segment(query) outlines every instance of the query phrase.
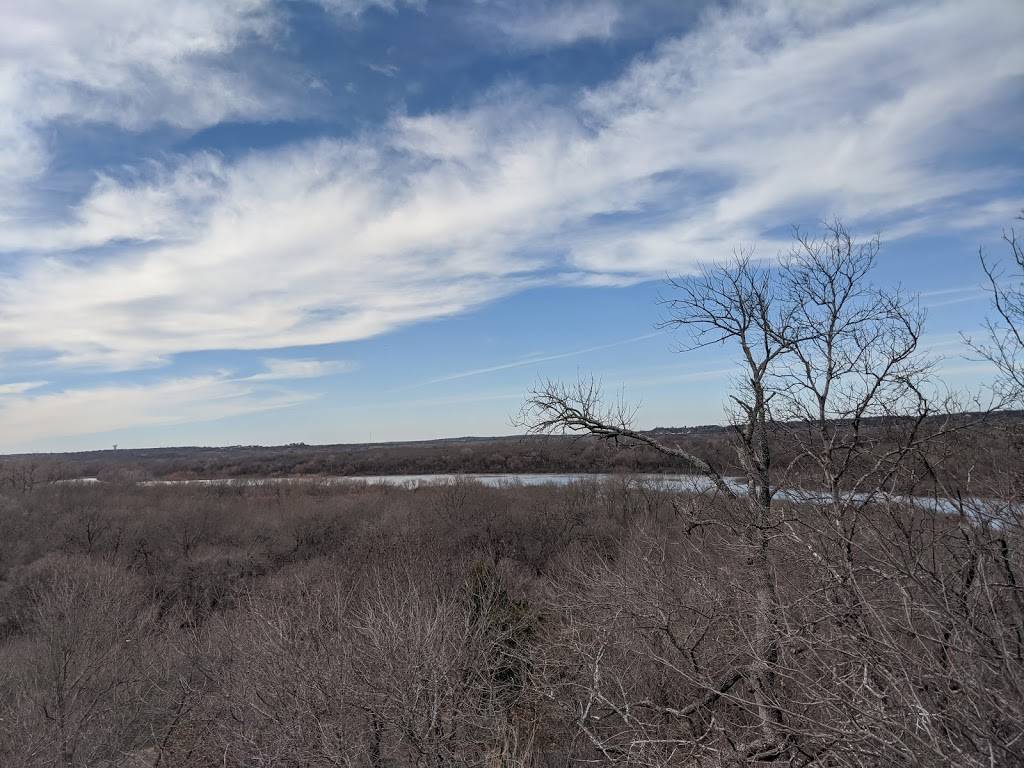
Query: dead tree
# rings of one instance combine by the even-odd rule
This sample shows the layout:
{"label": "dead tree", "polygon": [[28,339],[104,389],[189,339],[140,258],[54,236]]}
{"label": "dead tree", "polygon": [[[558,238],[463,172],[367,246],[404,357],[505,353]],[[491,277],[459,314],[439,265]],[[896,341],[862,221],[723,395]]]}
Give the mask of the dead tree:
{"label": "dead tree", "polygon": [[[763,739],[749,746],[749,753],[769,757],[783,752],[783,716],[776,689],[774,667],[780,655],[780,615],[770,543],[777,524],[771,504],[776,490],[773,483],[770,438],[770,403],[775,393],[769,388],[773,371],[787,352],[794,309],[780,301],[779,286],[772,272],[755,263],[749,252],[739,252],[730,265],[704,267],[695,279],[670,281],[673,296],[663,301],[669,313],[662,326],[689,332],[689,349],[718,345],[733,345],[739,348],[743,374],[729,397],[739,463],[745,472],[747,514],[741,531],[748,550],[746,558],[754,584],[754,640],[748,673]],[[731,669],[726,678],[736,676]]]}
{"label": "dead tree", "polygon": [[792,309],[782,305],[777,294],[778,286],[772,272],[759,266],[748,253],[739,253],[730,264],[705,266],[695,278],[672,280],[673,296],[663,301],[668,311],[663,326],[689,332],[688,350],[715,345],[733,345],[740,350],[744,376],[730,396],[738,459],[745,475],[746,494],[742,497],[726,482],[721,470],[702,457],[633,429],[636,411],[621,401],[606,405],[598,385],[592,379],[568,386],[550,381],[531,392],[518,421],[532,432],[578,432],[631,445],[647,445],[706,476],[716,490],[745,507],[741,528],[754,594],[752,622],[754,638],[748,659],[739,667],[724,671],[721,683],[703,701],[713,702],[740,679],[746,679],[751,689],[761,736],[746,747],[746,753],[766,758],[784,753],[782,712],[775,687],[773,667],[780,654],[779,607],[770,544],[777,522],[773,517],[772,453],[769,438],[771,392],[768,383],[779,358],[787,352]]}
{"label": "dead tree", "polygon": [[[1012,227],[1003,232],[1003,239],[1010,251],[1009,263],[996,261],[986,255],[984,249],[979,249],[979,259],[987,280],[994,315],[986,320],[987,339],[966,339],[969,346],[983,359],[993,364],[997,371],[995,389],[1005,407],[1021,407],[1024,403],[1024,243],[1019,240],[1016,230]],[[1024,211],[1017,219],[1024,222]]]}
{"label": "dead tree", "polygon": [[915,298],[897,289],[878,288],[870,281],[880,248],[878,237],[859,243],[838,220],[826,226],[825,236],[815,239],[796,230],[794,247],[782,259],[781,291],[790,310],[789,327],[778,331],[786,351],[767,384],[773,395],[775,426],[790,455],[780,480],[794,501],[808,501],[826,525],[816,533],[835,549],[820,556],[842,571],[841,582],[851,579],[854,543],[864,510],[889,492],[914,485],[900,474],[906,472],[909,458],[928,444],[947,436],[955,425],[939,417],[952,409],[949,396],[937,396],[933,378],[934,361],[921,353],[919,346],[925,317]]}
{"label": "dead tree", "polygon": [[[663,326],[687,333],[683,351],[721,345],[736,353],[740,372],[727,402],[746,492],[737,494],[723,476],[723,469],[677,445],[667,444],[634,428],[635,410],[620,401],[607,406],[593,380],[570,386],[549,382],[529,394],[520,422],[535,432],[561,431],[587,433],[605,439],[649,446],[700,472],[744,514],[737,516],[735,529],[744,545],[747,572],[752,580],[750,623],[753,638],[745,661],[723,672],[721,686],[712,686],[695,706],[685,701],[673,711],[687,713],[720,703],[726,690],[735,704],[737,680],[746,680],[761,735],[741,749],[749,759],[782,759],[816,752],[796,723],[786,722],[797,709],[786,701],[778,675],[798,663],[785,645],[799,629],[787,624],[777,590],[777,541],[788,536],[809,547],[838,584],[855,591],[853,554],[858,522],[865,507],[906,464],[908,456],[928,438],[921,428],[934,409],[929,399],[930,362],[917,351],[924,317],[911,296],[875,288],[869,281],[879,248],[878,238],[860,244],[836,221],[819,240],[796,233],[794,248],[775,263],[757,262],[745,251],[726,264],[705,266],[696,275],[670,281]],[[808,488],[825,524],[818,538],[797,530],[777,499],[783,485],[789,506],[799,497],[789,483]],[[790,460],[779,466],[780,444],[786,444]],[[845,597],[843,603],[856,606],[857,598]]]}

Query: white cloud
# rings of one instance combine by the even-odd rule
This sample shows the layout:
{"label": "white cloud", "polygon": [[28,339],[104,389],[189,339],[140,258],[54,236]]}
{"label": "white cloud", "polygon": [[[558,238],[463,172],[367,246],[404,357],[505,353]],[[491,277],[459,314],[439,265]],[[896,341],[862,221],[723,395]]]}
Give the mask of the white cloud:
{"label": "white cloud", "polygon": [[[486,220],[476,223],[460,246],[436,206],[443,203],[412,191],[393,190],[378,176],[380,157],[366,148],[322,142],[255,157],[224,170],[213,185],[223,190],[205,214],[197,238],[181,240],[193,225],[191,209],[176,225],[153,213],[153,200],[177,200],[158,179],[156,190],[141,188],[138,195],[104,192],[106,198],[123,200],[126,206],[116,218],[104,212],[104,223],[154,221],[168,241],[143,249],[132,249],[98,264],[66,259],[35,260],[15,279],[0,279],[0,326],[18,336],[8,346],[54,349],[69,363],[94,362],[119,368],[158,362],[162,356],[197,348],[254,349],[323,343],[364,338],[405,323],[460,312],[515,288],[518,273],[535,265],[531,260],[505,258],[500,231],[489,231]],[[82,206],[82,232],[94,233],[91,200]],[[137,229],[133,235],[146,240],[158,235]]]}
{"label": "white cloud", "polygon": [[401,6],[407,6],[422,10],[426,6],[427,0],[316,0],[325,10],[343,19],[353,19],[372,9],[377,9],[393,13]]}
{"label": "white cloud", "polygon": [[[179,352],[203,349],[264,349],[361,339],[421,320],[451,315],[539,282],[575,280],[582,284],[615,284],[687,270],[698,259],[716,258],[778,226],[834,212],[857,222],[883,221],[907,234],[966,194],[1004,200],[1020,170],[1007,166],[966,167],[960,155],[986,146],[985,125],[1019,119],[1019,101],[1008,98],[1024,75],[1023,18],[1008,1],[925,3],[892,10],[864,12],[862,5],[750,2],[711,16],[701,27],[633,64],[620,79],[559,104],[521,88],[505,87],[463,111],[396,119],[384,130],[356,141],[314,141],[229,162],[199,154],[170,167],[144,169],[133,179],[101,179],[65,227],[9,228],[0,234],[10,247],[34,246],[41,255],[0,279],[0,350],[51,349],[63,363],[131,367],[156,363]],[[142,242],[109,250],[95,260],[61,251],[126,239]]]}
{"label": "white cloud", "polygon": [[40,252],[54,252],[102,245],[122,240],[173,242],[190,239],[203,224],[210,208],[224,192],[226,169],[221,159],[215,155],[200,153],[182,159],[176,167],[170,168],[154,163],[135,170],[125,181],[101,174],[85,199],[71,211],[68,221],[43,228],[10,228],[0,236],[0,247]]}
{"label": "white cloud", "polygon": [[158,3],[135,0],[36,0],[27,3],[0,3],[0,137],[0,222],[33,214],[32,197],[50,162],[49,134],[54,123],[106,123],[134,132],[160,123],[193,131],[232,118],[269,117],[285,113],[289,100],[263,87],[230,63],[228,57],[246,43],[268,39],[279,24],[269,0],[224,0],[214,3],[197,0],[167,0]]}
{"label": "white cloud", "polygon": [[526,48],[542,48],[569,45],[585,40],[606,40],[611,38],[623,15],[615,0],[533,0],[526,2],[518,0],[514,2],[493,2],[485,6],[477,22],[497,29],[506,39],[514,45]]}
{"label": "white cloud", "polygon": [[0,384],[0,420],[5,424],[0,439],[0,450],[15,450],[32,442],[146,426],[162,426],[207,421],[294,406],[320,396],[315,394],[288,391],[267,383],[312,379],[356,370],[355,361],[336,360],[264,358],[264,370],[253,375],[238,377],[227,372],[198,376],[164,379],[153,384],[117,385],[70,389],[43,394],[25,394],[48,384],[45,380]]}
{"label": "white cloud", "polygon": [[68,389],[60,392],[37,395],[19,395],[0,398],[0,420],[4,425],[0,438],[0,450],[18,450],[34,442],[79,435],[107,432],[143,426],[161,426],[204,421],[293,406],[314,396],[305,394],[262,390],[223,374],[166,380],[153,385],[113,385],[84,389]]}
{"label": "white cloud", "polygon": [[385,64],[367,63],[365,66],[372,71],[389,78],[394,78],[399,74],[400,69],[397,65],[389,64]]}
{"label": "white cloud", "polygon": [[0,396],[24,394],[22,393],[47,385],[48,381],[26,381],[24,382],[13,382],[4,384],[0,384]]}
{"label": "white cloud", "polygon": [[334,374],[353,371],[359,366],[353,361],[323,361],[315,359],[288,359],[268,358],[263,360],[265,371],[245,377],[243,381],[268,381],[318,378]]}

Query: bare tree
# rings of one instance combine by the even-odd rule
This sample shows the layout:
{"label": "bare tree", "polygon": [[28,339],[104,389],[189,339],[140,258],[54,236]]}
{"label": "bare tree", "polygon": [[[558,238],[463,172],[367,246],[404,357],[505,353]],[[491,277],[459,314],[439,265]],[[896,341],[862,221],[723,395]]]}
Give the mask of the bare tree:
{"label": "bare tree", "polygon": [[[796,245],[783,259],[785,301],[793,308],[784,361],[773,370],[770,384],[775,400],[775,415],[788,440],[794,440],[799,447],[790,469],[810,470],[836,512],[857,494],[884,487],[912,444],[922,420],[933,411],[926,393],[933,363],[918,351],[925,316],[914,299],[898,290],[879,289],[869,281],[879,250],[878,237],[859,244],[839,221],[831,223],[822,239],[795,232]],[[896,440],[888,427],[893,420],[910,426],[904,439]],[[801,479],[788,471],[789,483]]]}
{"label": "bare tree", "polygon": [[703,458],[632,428],[637,410],[621,399],[607,404],[600,383],[592,377],[569,384],[551,380],[542,383],[531,392],[519,415],[513,420],[515,425],[525,427],[531,434],[582,433],[628,445],[644,445],[695,470],[709,479],[717,489],[729,497],[736,497],[735,493],[719,471]]}
{"label": "bare tree", "polygon": [[[741,529],[747,550],[746,562],[754,582],[754,596],[752,657],[747,670],[764,739],[748,746],[747,754],[769,756],[782,751],[783,716],[776,689],[774,667],[780,655],[780,616],[775,574],[770,551],[771,538],[778,523],[772,513],[773,485],[770,437],[770,404],[775,393],[770,389],[771,375],[790,345],[793,309],[782,302],[778,282],[771,271],[755,263],[750,252],[738,252],[732,264],[704,267],[695,279],[670,281],[675,295],[664,301],[669,313],[662,326],[689,331],[692,349],[729,343],[739,348],[743,377],[730,395],[738,459],[746,477],[746,505],[748,512]],[[722,682],[734,679],[735,670],[728,670]]]}
{"label": "bare tree", "polygon": [[924,446],[949,434],[950,423],[928,418],[950,410],[945,397],[936,405],[931,402],[933,361],[918,350],[925,316],[916,299],[897,289],[879,288],[870,281],[880,248],[878,237],[859,243],[839,221],[833,221],[820,239],[794,231],[794,248],[782,258],[781,291],[788,309],[789,327],[778,331],[786,348],[767,385],[772,394],[776,429],[792,455],[780,479],[794,501],[809,501],[817,516],[803,520],[800,532],[787,522],[787,530],[811,549],[844,591],[854,578],[854,545],[865,510],[888,491],[913,485],[900,475],[907,469],[907,459]]}
{"label": "bare tree", "polygon": [[[981,340],[966,338],[967,342],[977,354],[994,365],[998,372],[995,387],[1005,406],[1020,407],[1024,402],[1024,242],[1020,241],[1014,228],[1010,227],[1002,236],[1010,252],[1009,266],[1004,262],[992,260],[983,249],[979,249],[979,259],[987,279],[994,315],[986,321],[987,339]],[[1024,211],[1017,219],[1024,221]]]}
{"label": "bare tree", "polygon": [[[705,266],[695,278],[672,280],[673,297],[663,301],[669,312],[663,326],[690,332],[689,350],[719,344],[734,344],[741,353],[744,377],[730,396],[733,408],[737,455],[745,474],[746,493],[742,503],[748,510],[741,523],[747,566],[754,582],[753,635],[749,658],[738,667],[727,669],[713,691],[731,688],[740,676],[750,684],[760,724],[761,738],[745,748],[748,755],[773,755],[783,750],[782,715],[775,689],[773,666],[779,658],[779,607],[769,543],[777,522],[772,517],[773,484],[769,435],[771,393],[767,386],[778,359],[788,350],[791,309],[784,307],[778,299],[778,285],[771,271],[756,263],[749,252],[739,252],[730,264]],[[620,401],[606,407],[599,388],[592,380],[568,387],[551,381],[531,393],[519,421],[535,432],[567,431],[589,433],[601,438],[648,446],[691,467],[708,478],[715,489],[731,499],[740,498],[718,469],[705,459],[632,428],[636,411]]]}
{"label": "bare tree", "polygon": [[0,730],[9,730],[9,736],[0,737],[0,756],[10,752],[26,765],[68,766],[95,765],[130,749],[147,725],[146,703],[151,692],[151,680],[144,653],[154,632],[154,610],[146,606],[133,578],[109,565],[82,557],[53,557],[37,562],[25,617],[26,641],[18,645],[19,654],[5,660],[11,695],[0,702]]}
{"label": "bare tree", "polygon": [[[917,352],[924,317],[913,300],[900,292],[879,290],[868,281],[880,246],[877,238],[859,244],[840,222],[832,222],[820,240],[796,232],[793,250],[774,264],[755,261],[750,252],[738,252],[729,263],[702,267],[697,275],[671,280],[664,327],[688,332],[683,351],[722,345],[736,351],[741,373],[728,397],[737,458],[746,483],[742,498],[710,461],[634,428],[636,411],[619,400],[608,407],[593,380],[570,386],[549,382],[530,393],[519,422],[536,432],[582,432],[625,443],[647,445],[706,475],[714,488],[743,507],[745,514],[733,519],[746,551],[745,564],[752,581],[751,640],[748,659],[726,671],[704,700],[711,704],[743,678],[748,684],[762,735],[743,750],[747,757],[778,758],[791,753],[799,733],[786,724],[787,705],[776,676],[780,664],[793,664],[792,654],[785,659],[783,619],[778,590],[774,540],[789,534],[810,549],[842,583],[852,575],[853,542],[861,511],[896,473],[923,438],[919,428],[932,411],[926,392],[931,364]],[[782,483],[811,480],[816,500],[825,497],[825,541],[819,545],[794,528],[775,503]],[[777,443],[785,441],[795,446],[795,456],[781,472],[774,461]],[[788,499],[794,499],[794,488],[785,488]],[[900,424],[898,437],[891,425]]]}

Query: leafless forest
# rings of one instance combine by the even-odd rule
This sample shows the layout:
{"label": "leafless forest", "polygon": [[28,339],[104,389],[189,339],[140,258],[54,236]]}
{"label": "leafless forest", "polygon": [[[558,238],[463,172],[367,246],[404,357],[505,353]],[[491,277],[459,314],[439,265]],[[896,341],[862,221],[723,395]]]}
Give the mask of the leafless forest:
{"label": "leafless forest", "polygon": [[[571,458],[545,469],[619,469],[614,479],[559,486],[490,488],[466,481],[416,489],[307,482],[219,486],[138,484],[138,476],[204,476],[209,465],[148,465],[137,454],[104,461],[105,483],[49,483],[61,473],[86,474],[88,468],[19,457],[0,464],[0,753],[1,766],[695,766],[1024,766],[1024,429],[1016,413],[1024,404],[1024,254],[1011,230],[1003,253],[982,256],[992,298],[989,329],[967,341],[993,372],[985,393],[950,392],[921,342],[925,319],[914,298],[872,282],[878,241],[857,242],[837,223],[818,239],[797,233],[792,252],[771,265],[745,256],[666,286],[663,316],[687,346],[723,344],[743,366],[730,392],[731,427],[684,435],[636,430],[632,406],[606,397],[595,382],[542,382],[528,395],[517,422],[524,433],[583,436],[581,441],[536,437],[514,450]],[[704,474],[713,491],[679,495],[626,472],[668,470]],[[461,469],[506,443],[441,446],[441,455],[473,447]]]}

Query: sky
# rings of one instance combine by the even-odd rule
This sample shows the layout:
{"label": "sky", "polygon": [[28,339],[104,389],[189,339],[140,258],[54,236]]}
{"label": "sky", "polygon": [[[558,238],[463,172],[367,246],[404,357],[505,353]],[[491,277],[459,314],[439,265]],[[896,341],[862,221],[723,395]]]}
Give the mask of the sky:
{"label": "sky", "polygon": [[958,332],[977,332],[988,308],[978,261],[979,246],[999,256],[999,236],[1024,206],[1024,6],[1017,0],[959,2],[590,0],[40,0],[0,4],[0,396],[0,452],[85,450],[111,447],[357,442],[513,433],[510,418],[537,379],[592,375],[638,405],[640,427],[718,423],[735,362],[726,348],[679,354],[680,339],[657,329],[667,276],[683,276],[744,246],[769,259],[787,248],[790,230],[840,216],[855,233],[883,239],[876,280],[917,293],[929,313],[925,343],[949,385],[972,388],[985,380],[986,366],[966,358]]}

